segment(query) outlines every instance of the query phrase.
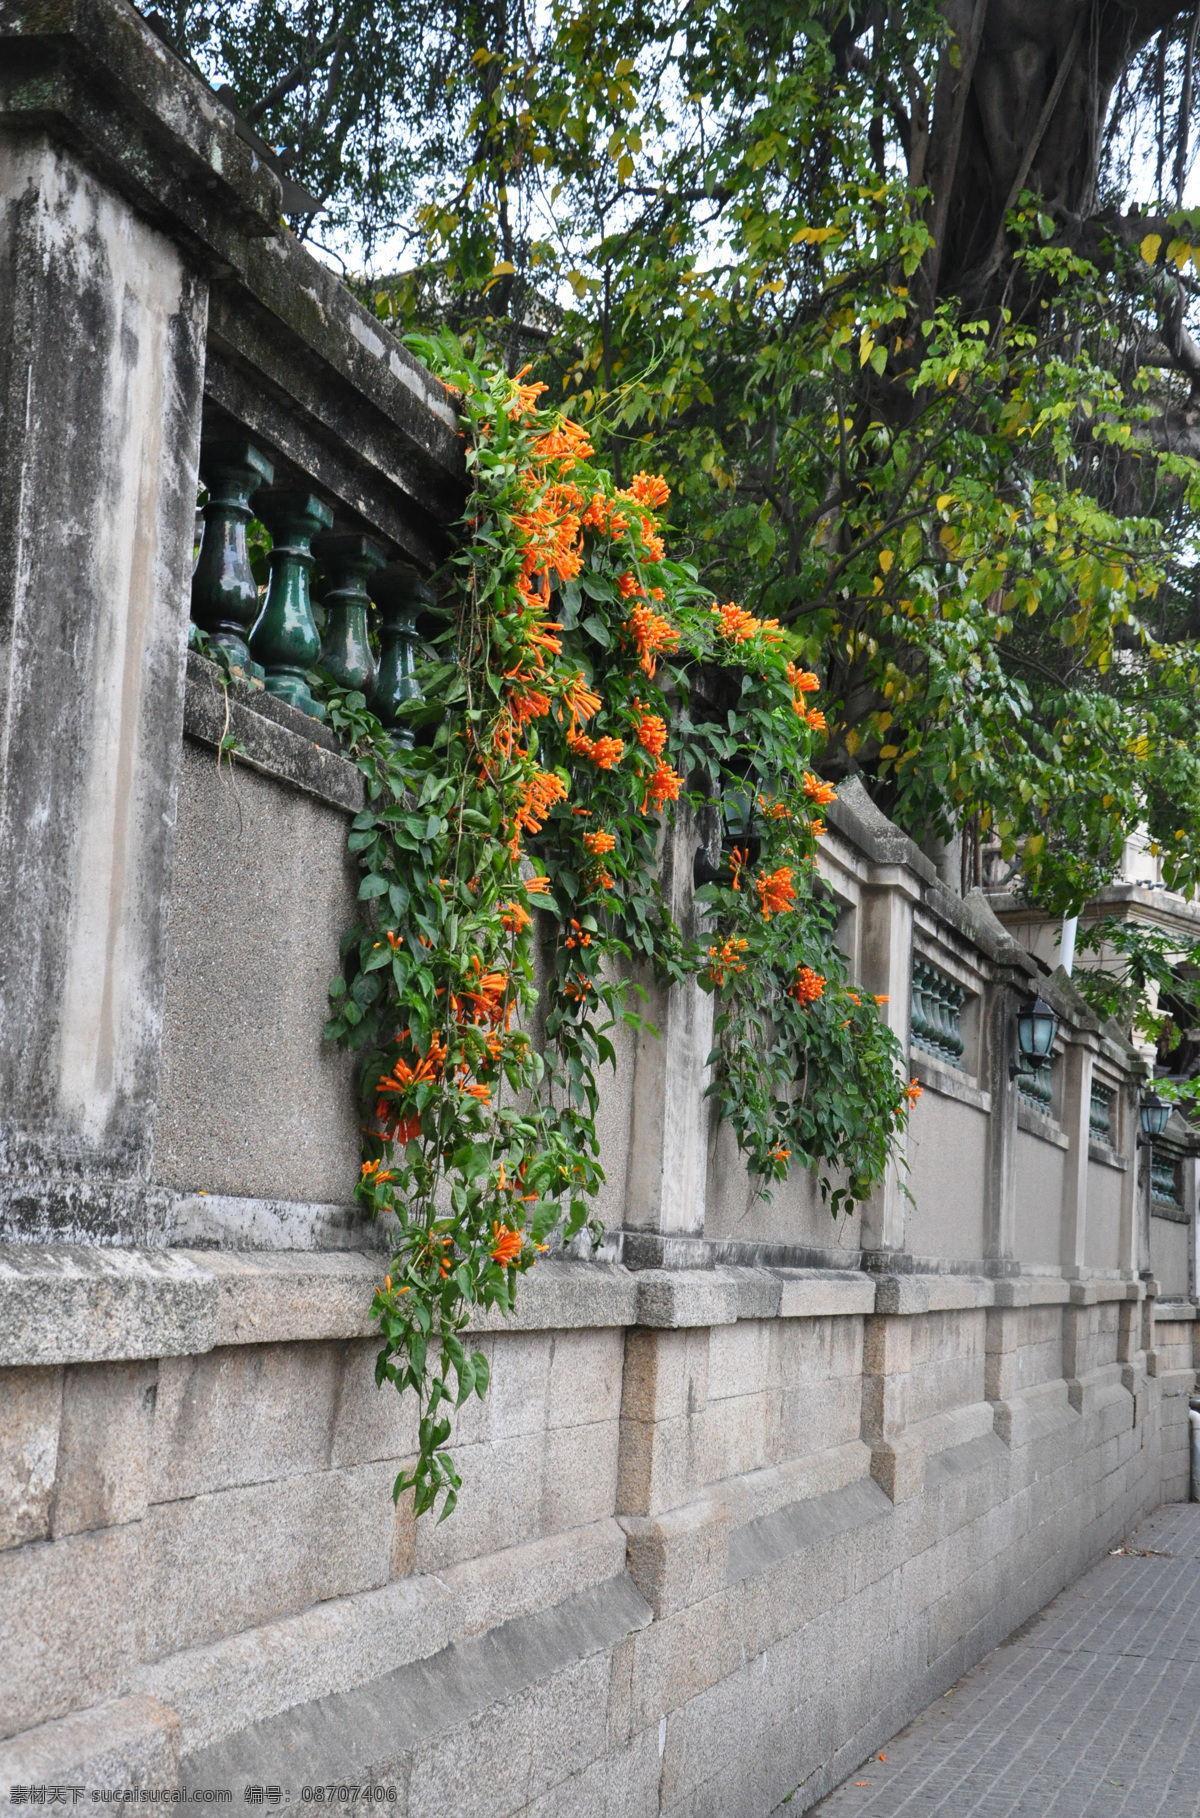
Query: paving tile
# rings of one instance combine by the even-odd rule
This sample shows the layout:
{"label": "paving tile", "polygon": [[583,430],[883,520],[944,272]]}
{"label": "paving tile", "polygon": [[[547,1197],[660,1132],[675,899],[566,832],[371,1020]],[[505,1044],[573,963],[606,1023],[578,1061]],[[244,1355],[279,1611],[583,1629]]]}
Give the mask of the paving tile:
{"label": "paving tile", "polygon": [[1159,1509],[1126,1543],[1131,1550],[1106,1556],[881,1749],[886,1760],[871,1759],[810,1810],[813,1818],[1200,1818],[1200,1505],[1176,1504]]}

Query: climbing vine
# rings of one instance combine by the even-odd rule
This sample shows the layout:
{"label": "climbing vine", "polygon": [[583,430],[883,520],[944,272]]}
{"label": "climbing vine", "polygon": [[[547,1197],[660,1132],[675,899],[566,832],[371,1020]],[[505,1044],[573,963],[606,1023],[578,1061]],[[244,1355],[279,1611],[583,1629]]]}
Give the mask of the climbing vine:
{"label": "climbing vine", "polygon": [[[816,869],[822,810],[834,792],[812,769],[825,721],[812,700],[818,682],[780,628],[706,592],[693,569],[666,554],[663,480],[643,472],[619,489],[576,422],[539,406],[544,387],[470,365],[458,343],[446,336],[417,349],[451,389],[460,413],[473,492],[442,582],[443,619],[408,715],[411,749],[387,735],[360,695],[327,688],[329,715],[365,774],[369,799],[349,838],[361,869],[361,918],[345,939],[327,1035],[361,1053],[366,1124],[360,1198],[391,1226],[392,1264],[371,1308],[383,1338],[376,1376],[419,1397],[419,1456],[394,1491],[413,1490],[416,1511],[452,1511],[461,1482],[448,1449],[452,1408],[487,1389],[488,1363],[462,1336],[475,1307],[511,1309],[519,1278],[555,1240],[569,1242],[591,1224],[589,1206],[604,1179],[596,1125],[599,1068],[617,1061],[612,1035],[622,1022],[640,1026],[638,971],[678,985],[694,979],[716,998],[712,1091],[764,1193],[795,1165],[816,1168],[835,1212],[853,1207],[879,1178],[913,1095],[898,1070],[900,1050],[871,1001],[850,990]],[[664,825],[682,810],[708,825],[703,939],[690,941],[672,918],[658,878]]]}

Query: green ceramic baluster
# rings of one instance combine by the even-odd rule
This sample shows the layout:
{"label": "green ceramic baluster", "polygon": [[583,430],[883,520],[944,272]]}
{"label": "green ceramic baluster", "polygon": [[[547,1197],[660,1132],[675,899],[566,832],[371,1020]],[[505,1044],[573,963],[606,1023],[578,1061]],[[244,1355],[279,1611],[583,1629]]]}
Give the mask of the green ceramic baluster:
{"label": "green ceramic baluster", "polygon": [[369,578],[386,564],[387,555],[380,545],[366,535],[323,535],[314,542],[314,551],[333,581],[322,597],[328,618],[320,656],[322,667],[345,688],[359,690],[370,700],[375,691],[377,667],[368,639]]}
{"label": "green ceramic baluster", "polygon": [[315,561],[310,548],[313,537],[332,526],[333,510],[308,491],[280,488],[265,492],[259,501],[259,514],[273,538],[270,556],[270,579],[264,609],[251,637],[251,653],[264,666],[266,688],[272,694],[314,718],[324,719],[327,711],[311,696],[306,673],[318,660],[322,644],[313,615],[309,589],[309,571]]}
{"label": "green ceramic baluster", "polygon": [[436,608],[436,597],[431,589],[414,575],[400,570],[390,569],[379,575],[374,582],[374,596],[381,613],[381,651],[374,709],[384,725],[392,729],[396,744],[406,749],[412,749],[414,738],[412,728],[400,722],[399,711],[404,703],[423,698],[416,675],[417,619],[418,613]]}
{"label": "green ceramic baluster", "polygon": [[203,448],[199,472],[210,497],[203,510],[204,534],[192,579],[191,616],[212,642],[227,651],[231,665],[249,673],[251,666],[247,640],[261,610],[258,589],[252,574],[245,530],[254,515],[248,502],[258,489],[273,480],[273,464],[250,443],[222,443]]}

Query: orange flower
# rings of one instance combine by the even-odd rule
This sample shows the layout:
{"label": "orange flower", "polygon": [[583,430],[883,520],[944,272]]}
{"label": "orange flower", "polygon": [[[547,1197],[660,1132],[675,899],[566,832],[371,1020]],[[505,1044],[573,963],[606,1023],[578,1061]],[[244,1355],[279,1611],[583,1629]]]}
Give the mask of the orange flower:
{"label": "orange flower", "polygon": [[787,669],[787,678],[794,691],[799,694],[815,691],[819,688],[819,682],[815,673],[801,670],[793,663],[789,662]]}
{"label": "orange flower", "polygon": [[612,769],[624,754],[624,741],[614,737],[602,737],[596,741],[591,755],[598,768],[605,770]]}
{"label": "orange flower", "polygon": [[812,730],[823,733],[827,731],[827,724],[826,717],[821,710],[814,708],[806,711],[804,717]]}
{"label": "orange flower", "polygon": [[583,561],[579,514],[570,507],[581,502],[581,496],[575,487],[552,486],[547,488],[539,503],[513,515],[512,522],[523,546],[523,574],[528,577],[554,567],[563,581],[572,578],[579,573]]}
{"label": "orange flower", "polygon": [[584,675],[580,673],[570,680],[562,689],[561,704],[569,711],[572,729],[576,727],[578,721],[590,718],[599,710],[602,704],[600,696],[587,686]]}
{"label": "orange flower", "polygon": [[510,849],[515,856],[523,830],[540,833],[547,815],[557,802],[565,799],[567,795],[566,785],[556,773],[536,770],[524,784],[521,803],[514,818]]}
{"label": "orange flower", "polygon": [[766,819],[781,820],[790,819],[790,812],[785,803],[775,800],[769,800],[761,795],[758,796],[758,804]]}
{"label": "orange flower", "polygon": [[599,769],[611,770],[624,754],[624,743],[621,739],[605,736],[594,741],[583,734],[573,733],[568,736],[567,746],[575,756],[588,759],[596,764]]}
{"label": "orange flower", "polygon": [[397,936],[393,930],[386,931],[386,938],[393,951],[396,952],[403,944],[403,937]]}
{"label": "orange flower", "polygon": [[548,892],[551,887],[551,880],[544,876],[534,876],[524,880],[524,887],[529,894],[539,894]]}
{"label": "orange flower", "polygon": [[419,1116],[413,1114],[400,1118],[395,1117],[394,1109],[381,1096],[376,1105],[376,1115],[381,1125],[380,1134],[384,1139],[393,1143],[405,1144],[420,1137],[421,1133]]}
{"label": "orange flower", "polygon": [[503,905],[500,912],[500,921],[505,930],[514,934],[520,934],[524,928],[530,924],[531,918],[526,910],[514,900]]}
{"label": "orange flower", "polygon": [[826,833],[827,829],[825,823],[819,819],[815,819],[808,823],[808,830],[811,836],[815,838],[823,837]]}
{"label": "orange flower", "polygon": [[795,900],[795,889],[792,879],[792,868],[780,866],[775,872],[758,877],[754,880],[759,896],[764,919],[769,920],[772,913],[781,913],[792,910]]}
{"label": "orange flower", "polygon": [[545,434],[533,445],[533,456],[538,462],[559,461],[561,472],[568,472],[578,460],[585,459],[594,452],[586,432],[580,425],[565,417],[561,417],[558,428]]}
{"label": "orange flower", "polygon": [[640,714],[637,732],[638,742],[651,757],[657,759],[665,747],[667,736],[666,724],[662,717],[651,713],[641,707],[641,703],[635,699],[634,708]]}
{"label": "orange flower", "polygon": [[616,843],[615,836],[604,830],[586,831],[583,836],[583,842],[586,849],[594,855],[601,856],[614,850]]}
{"label": "orange flower", "polygon": [[387,1170],[382,1170],[380,1159],[363,1162],[361,1172],[364,1179],[371,1176],[373,1184],[377,1185],[395,1180],[394,1174]]}
{"label": "orange flower", "polygon": [[494,1246],[491,1252],[493,1260],[505,1267],[510,1266],[519,1255],[523,1247],[524,1239],[523,1234],[494,1221]]}
{"label": "orange flower", "polygon": [[786,1163],[790,1158],[791,1152],[788,1148],[781,1146],[776,1146],[769,1150],[769,1158],[779,1163]]}
{"label": "orange flower", "polygon": [[549,577],[543,572],[533,578],[533,565],[527,556],[527,564],[517,579],[516,588],[525,606],[535,613],[544,612],[548,606],[550,593]]}
{"label": "orange flower", "polygon": [[732,850],[730,857],[732,876],[732,889],[740,892],[740,873],[748,861],[748,851],[735,846]]}
{"label": "orange flower", "polygon": [[569,924],[574,933],[566,938],[565,945],[568,949],[573,949],[579,946],[586,948],[592,944],[590,933],[585,933],[578,920],[572,918]]}
{"label": "orange flower", "polygon": [[914,1106],[922,1095],[922,1089],[915,1076],[910,1082],[909,1086],[905,1090],[905,1094],[910,1106]]}
{"label": "orange flower", "polygon": [[[517,384],[515,395],[508,407],[507,413],[511,419],[516,420],[525,415],[535,408],[537,398],[549,388],[543,381],[525,385]],[[527,365],[515,378],[519,380],[531,368]]]}
{"label": "orange flower", "polygon": [[413,1084],[432,1081],[441,1073],[446,1057],[446,1050],[438,1037],[433,1035],[426,1056],[418,1058],[416,1065],[412,1067],[402,1060],[398,1060],[392,1074],[380,1080],[377,1090],[381,1095],[405,1093]]}
{"label": "orange flower", "polygon": [[559,623],[547,621],[543,627],[533,627],[526,632],[527,642],[538,650],[545,650],[554,655],[562,654],[562,640],[548,634],[561,629]]}
{"label": "orange flower", "polygon": [[595,881],[598,887],[605,889],[610,889],[614,887],[614,878],[606,871],[602,870],[597,873]]}
{"label": "orange flower", "polygon": [[670,489],[666,481],[660,476],[642,471],[635,475],[628,490],[631,497],[639,503],[651,509],[661,509],[670,499]]}
{"label": "orange flower", "polygon": [[713,605],[712,612],[719,620],[718,628],[721,635],[740,645],[761,632],[771,641],[777,641],[779,634],[777,619],[760,620],[733,603],[722,605]]}
{"label": "orange flower", "polygon": [[599,493],[595,493],[588,507],[582,513],[581,522],[583,526],[602,532],[606,532],[615,538],[629,528],[629,519]]}
{"label": "orange flower", "polygon": [[741,937],[730,937],[723,942],[719,949],[715,944],[708,949],[709,966],[708,973],[711,982],[719,987],[724,985],[726,971],[740,973],[746,971],[746,965],[737,957],[748,949],[748,941]]}
{"label": "orange flower", "polygon": [[825,978],[806,966],[799,967],[797,979],[790,992],[802,1006],[806,1006],[820,998],[825,988]]}
{"label": "orange flower", "polygon": [[678,644],[680,633],[664,618],[645,605],[639,605],[633,609],[628,622],[628,628],[639,654],[640,666],[648,676],[654,677],[657,655],[674,648]]}
{"label": "orange flower", "polygon": [[619,577],[618,586],[621,596],[627,598],[643,595],[643,589],[640,581],[633,571],[626,571]]}
{"label": "orange flower", "polygon": [[836,800],[837,790],[833,785],[822,781],[810,772],[805,772],[803,782],[804,794],[818,805],[822,806]]}
{"label": "orange flower", "polygon": [[[495,1026],[503,1022],[506,1027],[511,1017],[514,1005],[508,1002],[509,975],[502,971],[484,972],[479,960],[476,956],[472,961],[475,976],[473,989],[462,989],[460,996],[464,1002],[473,1006],[473,1014],[476,1021],[482,1020]],[[458,1000],[452,999],[452,1003],[457,1008]],[[464,1016],[460,1010],[460,1019]]]}
{"label": "orange flower", "polygon": [[531,686],[522,686],[513,690],[509,697],[509,705],[513,718],[519,727],[538,717],[542,717],[550,711],[550,699],[546,694]]}
{"label": "orange flower", "polygon": [[649,560],[657,562],[662,561],[665,555],[665,546],[661,537],[657,532],[649,519],[642,517],[640,523],[645,551]]}
{"label": "orange flower", "polygon": [[666,802],[677,800],[681,790],[683,780],[670,765],[659,759],[648,781],[641,812],[646,813],[648,805],[652,800],[657,811],[661,811]]}
{"label": "orange flower", "polygon": [[470,1083],[462,1086],[462,1091],[475,1098],[485,1106],[490,1105],[491,1089],[487,1085],[476,1083]]}

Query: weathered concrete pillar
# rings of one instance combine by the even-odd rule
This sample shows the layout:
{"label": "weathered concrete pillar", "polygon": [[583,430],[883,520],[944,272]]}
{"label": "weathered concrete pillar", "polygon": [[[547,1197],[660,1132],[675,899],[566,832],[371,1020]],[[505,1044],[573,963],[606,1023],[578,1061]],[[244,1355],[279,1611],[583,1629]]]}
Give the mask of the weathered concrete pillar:
{"label": "weathered concrete pillar", "polygon": [[[901,1045],[908,1079],[911,1026],[913,911],[920,892],[920,881],[907,867],[873,867],[870,887],[864,888],[861,909],[860,962],[862,983],[866,990],[887,1000],[879,1010]],[[874,1253],[904,1250],[907,1200],[904,1191],[902,1162],[890,1162],[883,1180],[862,1209],[862,1239],[864,1251]]]}
{"label": "weathered concrete pillar", "polygon": [[1132,1172],[1135,1176],[1133,1198],[1133,1238],[1137,1272],[1144,1280],[1151,1269],[1150,1225],[1152,1190],[1151,1167],[1152,1146],[1141,1138],[1139,1110],[1141,1091],[1140,1086],[1134,1086],[1130,1091],[1130,1119],[1134,1127]]}
{"label": "weathered concrete pillar", "polygon": [[1126,1158],[1127,1166],[1122,1176],[1120,1193],[1119,1264],[1123,1276],[1132,1281],[1137,1279],[1141,1269],[1148,1264],[1148,1247],[1144,1264],[1141,1258],[1141,1247],[1138,1131],[1140,1127],[1138,1112],[1139,1088],[1135,1086],[1121,1089],[1114,1094],[1114,1109],[1119,1121],[1120,1153]]}
{"label": "weathered concrete pillar", "polygon": [[[713,998],[694,984],[664,987],[645,982],[649,998],[639,1009],[658,1032],[641,1031],[635,1051],[632,1113],[624,1224],[636,1232],[693,1236],[704,1233],[710,1104],[705,1096],[712,1074],[706,1062],[713,1043]],[[690,811],[681,807],[666,835],[661,882],[672,914],[689,938],[697,938],[700,915],[693,903],[693,860],[701,838]]]}
{"label": "weathered concrete pillar", "polygon": [[0,696],[0,1110],[8,1217],[37,1231],[141,1224],[134,1186],[146,1173],[155,1097],[166,930],[166,885],[179,751],[200,413],[206,286],[171,243],[60,146],[42,137],[8,137],[0,147],[0,288],[10,303],[2,317],[3,406],[0,433],[0,627],[4,656]]}
{"label": "weathered concrete pillar", "polygon": [[1010,1077],[1010,1064],[1015,1052],[1014,1020],[1022,992],[1008,979],[998,980],[987,993],[982,1034],[983,1064],[981,1069],[992,1101],[987,1136],[987,1174],[984,1199],[984,1254],[998,1275],[1020,1268],[1016,1253],[1016,1154],[1018,1087],[1015,1077]]}
{"label": "weathered concrete pillar", "polygon": [[1200,1282],[1200,1270],[1197,1265],[1197,1236],[1198,1228],[1197,1203],[1200,1190],[1200,1164],[1195,1153],[1188,1153],[1181,1159],[1180,1170],[1182,1203],[1189,1217],[1188,1236],[1188,1297],[1195,1303]]}
{"label": "weathered concrete pillar", "polygon": [[278,186],[240,144],[218,102],[170,56],[133,9],[99,0],[76,13],[12,5],[0,21],[0,774],[0,1229],[11,1235],[129,1238],[148,1234],[156,1221],[148,1181],[157,1081],[171,841],[180,746],[209,271],[254,235],[274,231]]}
{"label": "weathered concrete pillar", "polygon": [[1061,1228],[1061,1266],[1066,1279],[1082,1279],[1086,1272],[1086,1222],[1090,1127],[1090,1107],[1093,1049],[1084,1039],[1067,1041],[1064,1053],[1060,1120],[1069,1144],[1064,1171]]}

